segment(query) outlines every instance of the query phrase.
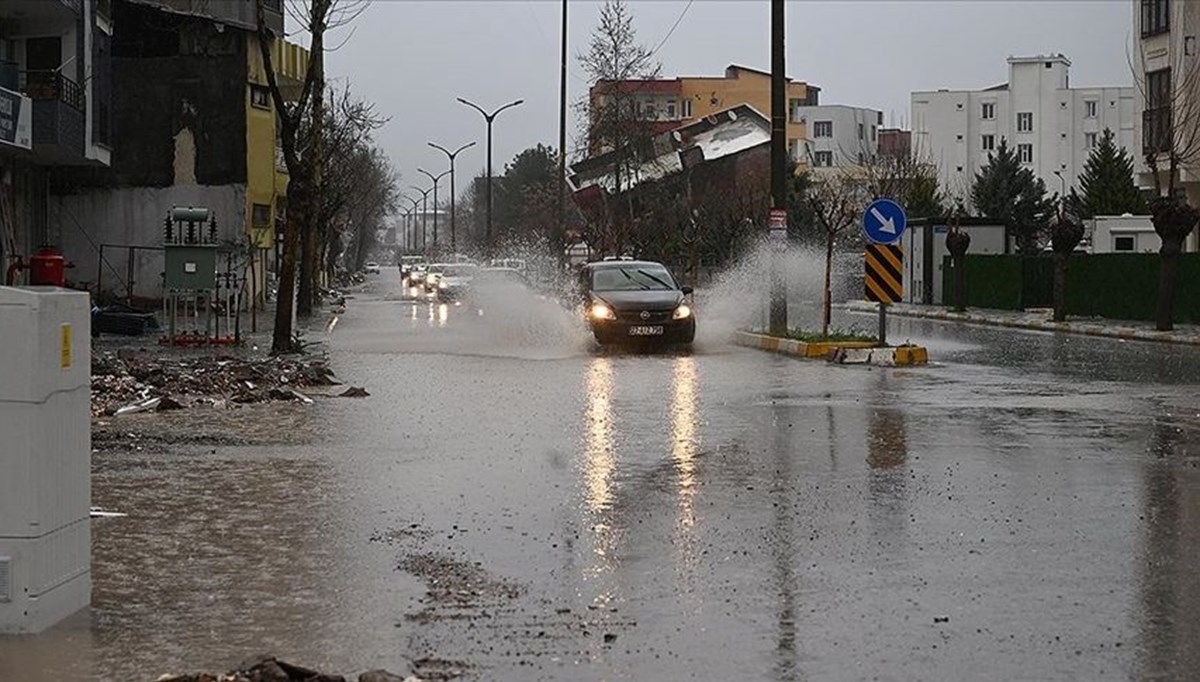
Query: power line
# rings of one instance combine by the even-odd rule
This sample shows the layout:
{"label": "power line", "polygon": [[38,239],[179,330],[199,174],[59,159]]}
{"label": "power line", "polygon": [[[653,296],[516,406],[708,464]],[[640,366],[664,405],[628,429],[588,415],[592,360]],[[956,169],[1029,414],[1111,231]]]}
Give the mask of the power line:
{"label": "power line", "polygon": [[689,0],[677,19],[667,33],[650,54],[650,58],[659,51],[670,38],[678,27],[686,15],[688,11],[694,2],[694,0]]}

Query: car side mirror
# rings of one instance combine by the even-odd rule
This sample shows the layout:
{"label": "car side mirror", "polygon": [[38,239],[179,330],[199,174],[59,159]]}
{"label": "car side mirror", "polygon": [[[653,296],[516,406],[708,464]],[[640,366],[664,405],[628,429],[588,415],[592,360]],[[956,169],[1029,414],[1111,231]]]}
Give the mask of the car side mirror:
{"label": "car side mirror", "polygon": [[685,295],[691,295],[694,291],[693,287],[689,286],[681,286],[681,292]]}

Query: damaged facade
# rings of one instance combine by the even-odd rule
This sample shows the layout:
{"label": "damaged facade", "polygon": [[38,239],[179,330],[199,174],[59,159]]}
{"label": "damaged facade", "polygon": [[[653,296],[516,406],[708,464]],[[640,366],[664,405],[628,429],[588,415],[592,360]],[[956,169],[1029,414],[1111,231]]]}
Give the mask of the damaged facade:
{"label": "damaged facade", "polygon": [[[571,165],[569,176],[574,200],[588,222],[586,241],[592,249],[606,255],[619,255],[636,249],[639,255],[670,259],[672,248],[691,250],[689,231],[699,229],[698,223],[714,223],[734,221],[728,228],[747,237],[756,228],[743,222],[746,217],[767,211],[768,203],[771,121],[750,105],[741,105],[709,115],[694,123],[654,136],[647,148],[631,155],[608,152]],[[736,241],[738,235],[720,229],[710,251]],[[729,254],[709,253],[710,258],[721,258]]]}
{"label": "damaged facade", "polygon": [[[108,167],[66,169],[53,173],[49,182],[48,225],[50,236],[76,266],[72,274],[75,286],[89,289],[102,298],[159,299],[163,294],[163,218],[173,206],[206,207],[216,216],[220,240],[229,247],[234,271],[247,279],[246,297],[263,301],[267,275],[273,264],[277,225],[282,219],[287,178],[276,140],[277,121],[261,61],[253,2],[237,0],[114,0],[112,44],[112,160]],[[306,50],[275,39],[272,59],[283,88],[297,89],[308,63]],[[268,27],[279,36],[284,26],[279,3],[266,3]]]}
{"label": "damaged facade", "polygon": [[105,168],[111,161],[111,45],[113,25],[109,0],[6,0],[0,4],[0,261],[16,282],[21,280],[19,265],[42,245],[57,244],[62,230],[77,227],[57,225],[49,210],[51,175],[68,168]]}

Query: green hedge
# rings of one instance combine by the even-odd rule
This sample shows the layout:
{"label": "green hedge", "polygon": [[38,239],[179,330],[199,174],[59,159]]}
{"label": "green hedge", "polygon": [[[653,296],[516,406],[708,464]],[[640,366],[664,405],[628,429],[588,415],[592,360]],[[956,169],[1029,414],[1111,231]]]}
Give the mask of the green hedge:
{"label": "green hedge", "polygon": [[[1158,254],[1074,254],[1071,258],[1068,277],[1068,314],[1080,316],[1091,316],[1122,320],[1153,320],[1157,298],[1160,260]],[[1049,255],[1027,258],[1017,255],[968,255],[966,259],[967,303],[970,307],[1016,310],[1052,306],[1053,284],[1053,259]],[[1175,304],[1175,321],[1179,323],[1200,323],[1200,254],[1182,254],[1180,258]],[[952,263],[946,258],[944,270],[943,304],[952,305],[954,300]]]}

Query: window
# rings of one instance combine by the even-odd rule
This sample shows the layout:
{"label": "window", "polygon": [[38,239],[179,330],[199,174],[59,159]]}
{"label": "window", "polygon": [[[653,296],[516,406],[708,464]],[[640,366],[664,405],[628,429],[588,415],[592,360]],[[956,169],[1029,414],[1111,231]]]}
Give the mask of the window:
{"label": "window", "polygon": [[984,120],[995,120],[995,102],[984,102],[981,106],[981,118]]}
{"label": "window", "polygon": [[800,123],[802,115],[801,108],[803,104],[803,100],[797,98],[793,98],[789,100],[790,123]]}
{"label": "window", "polygon": [[1141,32],[1143,37],[1159,34],[1169,31],[1170,25],[1169,19],[1170,11],[1170,5],[1169,0],[1141,0]]}
{"label": "window", "polygon": [[813,136],[817,138],[829,138],[833,137],[833,121],[816,121],[814,124]]}
{"label": "window", "polygon": [[1087,100],[1085,103],[1085,118],[1096,118],[1098,111],[1098,102],[1094,100]]}
{"label": "window", "polygon": [[964,135],[960,134],[959,134],[957,135],[956,136],[956,141],[962,142],[964,139]]}
{"label": "window", "polygon": [[1017,114],[1017,132],[1033,132],[1033,112],[1021,112]]}
{"label": "window", "polygon": [[270,90],[266,87],[250,84],[251,105],[257,108],[270,110]]}
{"label": "window", "polygon": [[1134,236],[1128,235],[1126,236],[1114,236],[1113,249],[1116,252],[1134,252],[1136,243]]}
{"label": "window", "polygon": [[832,167],[833,163],[832,151],[818,151],[814,153],[814,166],[819,167]]}
{"label": "window", "polygon": [[672,100],[666,104],[666,115],[669,120],[676,120],[677,116],[676,117],[677,111],[676,102]]}
{"label": "window", "polygon": [[858,140],[865,140],[865,131],[863,123],[858,123]]}
{"label": "window", "polygon": [[795,162],[800,161],[800,151],[799,140],[795,139],[788,139],[788,154],[790,159]]}
{"label": "window", "polygon": [[877,131],[876,126],[871,126],[870,128],[870,132],[871,142],[875,142],[877,138],[876,135],[877,135]]}
{"label": "window", "polygon": [[1172,117],[1171,104],[1172,96],[1171,73],[1170,68],[1146,73],[1147,104],[1143,114],[1143,138],[1144,152],[1149,153],[1168,151],[1172,142],[1171,135]]}
{"label": "window", "polygon": [[1017,145],[1018,158],[1021,163],[1026,164],[1033,164],[1033,144],[1023,143]]}
{"label": "window", "polygon": [[988,134],[981,137],[981,150],[990,152],[995,150],[995,135]]}
{"label": "window", "polygon": [[1093,132],[1085,133],[1085,146],[1088,150],[1093,149],[1097,146],[1097,133]]}
{"label": "window", "polygon": [[270,213],[271,209],[270,205],[264,204],[252,204],[252,211],[251,222],[254,227],[265,227],[269,226],[270,220]]}
{"label": "window", "polygon": [[692,118],[692,101],[689,99],[685,99],[681,101],[681,113],[683,118]]}

